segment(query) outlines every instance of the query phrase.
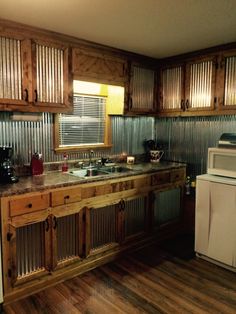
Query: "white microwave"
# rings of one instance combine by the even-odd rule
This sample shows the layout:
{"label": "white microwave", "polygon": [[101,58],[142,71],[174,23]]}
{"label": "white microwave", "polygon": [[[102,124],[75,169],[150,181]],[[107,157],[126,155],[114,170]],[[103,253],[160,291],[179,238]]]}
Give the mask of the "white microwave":
{"label": "white microwave", "polygon": [[223,176],[227,177],[236,178],[236,149],[222,148],[210,148],[209,147],[208,152],[207,173],[209,174]]}

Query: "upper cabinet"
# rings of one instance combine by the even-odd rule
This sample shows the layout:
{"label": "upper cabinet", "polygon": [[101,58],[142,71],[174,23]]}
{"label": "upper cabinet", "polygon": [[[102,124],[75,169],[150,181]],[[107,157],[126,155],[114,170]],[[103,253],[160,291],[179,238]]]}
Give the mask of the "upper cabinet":
{"label": "upper cabinet", "polygon": [[68,53],[68,48],[60,47],[56,45],[48,44],[43,43],[26,38],[12,35],[4,36],[0,35],[0,110],[13,111],[42,112],[42,111],[55,112],[70,112],[72,107],[71,104],[71,94],[69,78]]}
{"label": "upper cabinet", "polygon": [[81,48],[73,48],[72,55],[72,70],[74,78],[87,81],[92,81],[100,83],[104,83],[124,86],[127,84],[128,76],[127,67],[127,63],[126,59],[121,57],[100,51],[91,49]]}
{"label": "upper cabinet", "polygon": [[219,72],[217,86],[217,96],[220,111],[221,110],[235,110],[236,108],[236,50],[233,50],[228,52],[224,52],[220,55],[219,66]]}
{"label": "upper cabinet", "polygon": [[130,71],[129,99],[128,108],[128,112],[139,113],[151,113],[155,112],[155,70],[148,68],[143,67],[136,65],[132,65]]}
{"label": "upper cabinet", "polygon": [[32,81],[33,89],[32,101],[35,107],[46,109],[42,111],[59,112],[65,112],[70,111],[71,97],[71,93],[69,85],[70,84],[69,79],[69,48],[59,45],[37,41],[32,42],[32,51],[33,77]]}
{"label": "upper cabinet", "polygon": [[214,109],[215,99],[216,63],[216,58],[211,56],[204,58],[200,58],[190,61],[173,64],[170,66],[161,67],[159,74],[159,95],[158,100],[160,112],[169,113],[173,113],[182,115],[196,111],[200,111],[202,112]]}

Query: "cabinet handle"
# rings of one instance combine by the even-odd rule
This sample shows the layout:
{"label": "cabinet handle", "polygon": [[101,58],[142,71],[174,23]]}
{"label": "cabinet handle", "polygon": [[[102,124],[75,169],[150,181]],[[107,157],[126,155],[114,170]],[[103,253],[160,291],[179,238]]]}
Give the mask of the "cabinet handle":
{"label": "cabinet handle", "polygon": [[49,230],[49,221],[48,217],[45,221],[45,231],[48,232]]}
{"label": "cabinet handle", "polygon": [[53,220],[53,229],[56,229],[57,227],[57,219],[54,215]]}
{"label": "cabinet handle", "polygon": [[125,209],[125,201],[122,199],[120,202],[120,211],[124,211]]}
{"label": "cabinet handle", "polygon": [[24,99],[27,103],[28,101],[28,95],[29,97],[28,93],[28,89],[26,89],[24,90],[25,94],[25,99]]}
{"label": "cabinet handle", "polygon": [[184,100],[182,98],[181,103],[181,110],[184,110]]}
{"label": "cabinet handle", "polygon": [[28,206],[28,208],[32,208],[32,203],[29,203]]}
{"label": "cabinet handle", "polygon": [[130,98],[130,109],[132,109],[133,105],[132,95]]}
{"label": "cabinet handle", "polygon": [[185,109],[189,109],[189,100],[188,99],[186,100]]}
{"label": "cabinet handle", "polygon": [[35,102],[38,102],[38,95],[37,90],[33,91],[35,92]]}
{"label": "cabinet handle", "polygon": [[71,198],[69,197],[71,196],[68,195],[64,196],[64,198],[65,200]]}

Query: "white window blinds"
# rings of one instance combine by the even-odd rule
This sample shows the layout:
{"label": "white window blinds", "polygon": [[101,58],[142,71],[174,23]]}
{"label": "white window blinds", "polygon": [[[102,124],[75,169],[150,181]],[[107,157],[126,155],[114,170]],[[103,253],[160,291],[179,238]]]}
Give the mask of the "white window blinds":
{"label": "white window blinds", "polygon": [[106,111],[106,98],[104,97],[90,96],[74,95],[74,113],[70,115],[66,114],[59,114],[59,125],[60,147],[79,146],[102,144],[104,144],[105,133]]}

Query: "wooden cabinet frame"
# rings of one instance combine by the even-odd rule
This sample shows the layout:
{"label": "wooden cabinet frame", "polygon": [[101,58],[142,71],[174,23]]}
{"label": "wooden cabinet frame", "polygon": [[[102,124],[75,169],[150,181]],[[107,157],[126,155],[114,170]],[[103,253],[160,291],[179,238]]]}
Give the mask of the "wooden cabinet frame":
{"label": "wooden cabinet frame", "polygon": [[[129,249],[148,243],[156,237],[151,228],[153,218],[152,191],[160,191],[183,186],[185,178],[185,168],[165,170],[150,174],[145,174],[102,181],[81,184],[71,187],[65,187],[42,192],[37,192],[1,198],[3,265],[4,298],[7,302],[21,296],[29,294],[50,284],[69,278],[113,259]],[[17,267],[18,248],[22,245],[19,239],[19,233],[25,240],[32,230],[40,233],[40,242],[43,259],[43,266],[22,276]],[[107,221],[114,221],[115,225],[111,229],[111,236],[106,237],[93,248],[91,234],[92,230],[91,211],[108,210],[113,209],[112,219]],[[131,226],[126,230],[126,223],[131,223],[133,218],[138,220],[139,227],[135,228]],[[165,236],[171,235],[172,230],[167,227]],[[70,243],[71,238],[76,239],[71,250]],[[67,240],[63,243],[64,235],[70,234]],[[102,224],[101,215],[98,221]],[[32,242],[36,241],[34,236]],[[26,251],[24,256],[28,256]],[[34,199],[38,200],[35,204]]]}
{"label": "wooden cabinet frame", "polygon": [[[20,85],[21,99],[14,99],[6,98],[0,99],[0,110],[10,111],[35,112],[63,112],[67,113],[72,111],[72,84],[71,61],[71,49],[68,44],[63,44],[49,39],[45,40],[41,39],[32,39],[32,34],[27,34],[21,35],[13,30],[7,32],[1,31],[0,36],[11,39],[20,40],[20,52],[19,56],[14,56],[15,52],[12,45],[9,49],[9,59],[20,61],[21,73],[21,82],[12,82],[14,73],[12,69],[8,68],[6,64],[6,69],[8,75],[12,75],[11,82]],[[36,49],[35,51],[36,44],[45,45],[48,47],[62,49],[63,53],[63,73],[61,73],[63,81],[63,98],[61,103],[52,101],[38,102],[37,80],[38,78],[37,72],[36,55]],[[46,58],[40,63],[44,64],[45,68],[51,66],[51,70],[47,68],[48,80],[54,82],[50,75],[55,71],[55,76],[58,77],[57,70],[52,62],[46,62]],[[51,90],[50,86],[48,86],[48,90]]]}

